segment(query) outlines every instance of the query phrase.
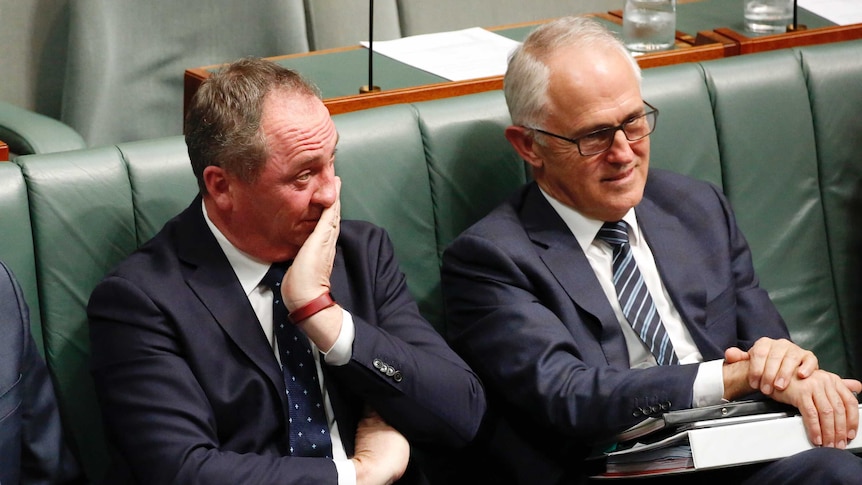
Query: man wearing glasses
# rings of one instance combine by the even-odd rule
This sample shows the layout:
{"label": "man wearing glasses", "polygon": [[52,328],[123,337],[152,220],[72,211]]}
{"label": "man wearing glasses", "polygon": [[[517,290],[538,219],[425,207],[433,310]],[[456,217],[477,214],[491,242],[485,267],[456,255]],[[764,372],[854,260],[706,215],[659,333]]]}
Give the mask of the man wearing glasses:
{"label": "man wearing glasses", "polygon": [[860,460],[842,449],[857,434],[858,416],[854,392],[862,391],[862,384],[818,369],[816,356],[790,342],[787,328],[755,276],[750,253],[725,197],[714,186],[669,172],[649,170],[650,136],[660,112],[641,98],[639,68],[620,42],[601,26],[586,18],[565,18],[545,25],[530,35],[510,60],[503,87],[513,124],[504,135],[532,169],[534,180],[454,241],[444,255],[443,280],[451,342],[483,380],[490,399],[484,447],[499,475],[493,483],[577,483],[586,473],[584,458],[598,445],[646,417],[743,398],[756,393],[800,408],[810,441],[820,447],[777,462],[722,472],[727,482],[828,483],[852,481],[862,476]]}

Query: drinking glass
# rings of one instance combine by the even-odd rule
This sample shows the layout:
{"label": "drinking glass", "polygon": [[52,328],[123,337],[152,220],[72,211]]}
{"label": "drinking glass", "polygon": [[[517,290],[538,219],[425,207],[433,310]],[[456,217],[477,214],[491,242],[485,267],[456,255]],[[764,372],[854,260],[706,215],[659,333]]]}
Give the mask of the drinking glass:
{"label": "drinking glass", "polygon": [[649,52],[670,49],[674,44],[676,28],[676,0],[626,0],[623,13],[623,28],[622,35],[624,43],[629,50],[637,52]]}

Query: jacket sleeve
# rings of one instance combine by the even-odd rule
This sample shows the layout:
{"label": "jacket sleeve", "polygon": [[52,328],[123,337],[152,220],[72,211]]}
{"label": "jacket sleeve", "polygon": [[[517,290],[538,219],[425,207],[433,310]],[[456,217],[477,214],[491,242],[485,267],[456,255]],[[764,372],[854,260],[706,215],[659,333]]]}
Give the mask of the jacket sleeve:
{"label": "jacket sleeve", "polygon": [[0,407],[12,409],[9,413],[3,412],[0,421],[0,434],[3,438],[0,479],[3,483],[56,484],[78,483],[82,479],[80,471],[74,458],[64,443],[59,411],[51,379],[44,361],[38,351],[30,330],[29,311],[20,288],[9,270],[0,262],[0,316],[2,320],[4,347],[11,347],[2,355],[11,361],[3,360],[4,374],[14,378],[14,383],[10,386],[0,382]]}
{"label": "jacket sleeve", "polygon": [[344,248],[344,259],[351,265],[349,308],[356,327],[352,358],[348,365],[332,369],[342,384],[359,395],[412,442],[458,447],[466,444],[475,436],[486,409],[484,390],[478,378],[462,359],[450,348],[442,336],[420,314],[417,306],[407,287],[405,276],[401,273],[388,235],[380,228],[366,226],[355,230],[353,236],[364,240],[362,250],[347,244]]}

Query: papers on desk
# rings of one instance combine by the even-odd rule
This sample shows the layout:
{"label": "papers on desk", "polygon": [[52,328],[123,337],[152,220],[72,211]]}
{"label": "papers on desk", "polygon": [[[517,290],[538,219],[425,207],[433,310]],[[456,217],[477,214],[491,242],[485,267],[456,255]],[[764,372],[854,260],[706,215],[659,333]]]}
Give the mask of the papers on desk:
{"label": "papers on desk", "polygon": [[798,6],[839,25],[846,25],[862,23],[862,1],[858,0],[798,0]]}
{"label": "papers on desk", "polygon": [[[789,416],[785,413],[768,413],[761,415],[750,415],[707,420],[684,425],[680,428],[660,430],[655,438],[652,433],[641,437],[634,443],[620,443],[620,450],[606,453],[606,472],[595,478],[614,478],[687,472],[698,470],[741,465],[778,459],[810,449],[814,446],[809,442],[800,415]],[[847,449],[856,452],[862,449],[862,433],[847,444]],[[862,404],[859,408],[862,415]]]}
{"label": "papers on desk", "polygon": [[[387,41],[375,41],[372,46],[374,51],[403,63],[453,81],[457,81],[503,75],[506,71],[508,56],[520,43],[513,40],[478,27],[463,30],[413,36]],[[368,49],[368,42],[363,40],[362,45]]]}

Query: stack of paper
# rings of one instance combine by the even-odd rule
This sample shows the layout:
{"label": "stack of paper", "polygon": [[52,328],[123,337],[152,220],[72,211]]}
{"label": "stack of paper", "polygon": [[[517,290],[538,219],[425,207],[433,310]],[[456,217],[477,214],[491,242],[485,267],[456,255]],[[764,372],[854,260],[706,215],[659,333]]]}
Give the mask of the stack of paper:
{"label": "stack of paper", "polygon": [[[505,74],[509,54],[518,46],[519,42],[477,27],[463,30],[413,36],[387,41],[374,41],[373,51],[403,63],[453,81],[467,80],[493,76],[499,76]],[[361,45],[368,47],[369,43],[365,40]]]}
{"label": "stack of paper", "polygon": [[829,20],[839,25],[848,25],[858,23],[862,23],[862,1],[858,0],[798,0],[798,6],[813,13]]}

